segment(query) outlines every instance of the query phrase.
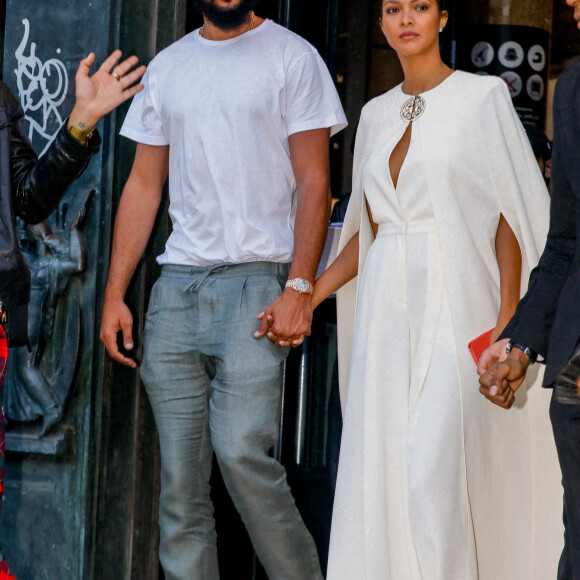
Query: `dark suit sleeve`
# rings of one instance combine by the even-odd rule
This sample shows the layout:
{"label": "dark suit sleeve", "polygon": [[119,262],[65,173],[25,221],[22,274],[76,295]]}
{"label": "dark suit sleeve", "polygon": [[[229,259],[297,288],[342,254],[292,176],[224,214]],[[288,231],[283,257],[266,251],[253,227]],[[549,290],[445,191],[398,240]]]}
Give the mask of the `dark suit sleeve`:
{"label": "dark suit sleeve", "polygon": [[574,66],[563,74],[557,84],[554,108],[554,153],[552,163],[552,191],[550,227],[546,246],[538,265],[531,274],[527,293],[520,302],[514,316],[502,334],[502,338],[510,337],[513,342],[527,346],[545,357],[548,349],[549,338],[561,293],[570,275],[576,253],[577,217],[576,198],[580,199],[580,88],[580,66]]}
{"label": "dark suit sleeve", "polygon": [[12,182],[12,191],[14,198],[14,208],[17,215],[30,223],[36,223],[46,218],[55,208],[66,190],[83,171],[94,154],[98,151],[101,140],[96,133],[87,145],[82,144],[72,137],[64,125],[44,155],[38,159],[27,138],[24,114],[19,102],[4,84],[0,84],[0,89],[4,94],[10,128],[10,170]]}

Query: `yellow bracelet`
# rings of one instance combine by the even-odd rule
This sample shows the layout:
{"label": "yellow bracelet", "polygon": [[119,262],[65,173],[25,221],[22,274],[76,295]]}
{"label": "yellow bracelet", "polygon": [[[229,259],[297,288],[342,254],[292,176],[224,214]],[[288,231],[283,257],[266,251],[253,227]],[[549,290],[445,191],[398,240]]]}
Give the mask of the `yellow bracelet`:
{"label": "yellow bracelet", "polygon": [[69,132],[75,139],[84,144],[91,138],[95,130],[95,127],[81,127],[77,125],[73,125],[69,128]]}

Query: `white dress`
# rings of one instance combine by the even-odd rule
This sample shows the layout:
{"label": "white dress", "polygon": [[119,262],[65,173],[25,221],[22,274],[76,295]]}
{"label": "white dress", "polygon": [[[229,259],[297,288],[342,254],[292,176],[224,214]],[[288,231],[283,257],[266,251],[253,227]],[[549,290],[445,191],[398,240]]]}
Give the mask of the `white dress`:
{"label": "white dress", "polygon": [[[423,142],[426,131],[421,118],[413,123],[410,144],[395,190],[389,169],[389,157],[408,126],[400,121],[387,137],[373,142],[360,168],[360,184],[379,230],[361,267],[339,470],[333,517],[327,580],[521,580],[546,578],[546,569],[554,572],[561,543],[560,509],[546,518],[518,512],[534,509],[529,498],[545,488],[526,482],[518,491],[519,482],[513,482],[513,489],[506,489],[506,479],[496,478],[495,463],[499,472],[514,468],[529,480],[536,476],[538,463],[553,471],[549,484],[551,508],[561,509],[556,458],[550,442],[546,393],[540,392],[539,414],[542,418],[542,457],[530,459],[529,447],[534,441],[515,442],[516,448],[494,458],[495,450],[485,448],[485,428],[494,423],[510,437],[501,420],[510,420],[508,414],[486,402],[477,392],[477,376],[467,348],[463,334],[458,339],[448,282],[454,277],[470,277],[470,268],[449,274],[441,244],[441,227],[437,220],[424,156],[431,146]],[[543,556],[549,566],[538,565],[530,555],[539,534],[526,535],[539,519],[555,536]],[[496,492],[506,496],[517,512],[502,514],[503,505],[490,510],[487,522],[485,503]],[[501,462],[523,454],[527,459],[504,470]],[[486,326],[466,330],[472,338],[494,326],[492,318]],[[407,98],[398,87],[394,92],[396,106]],[[472,375],[469,385],[462,378],[462,368],[470,368]],[[472,518],[472,496],[476,496],[477,523]],[[528,417],[514,421],[516,431],[529,421]],[[487,498],[479,489],[497,484]],[[490,433],[490,443],[496,447],[497,433]],[[489,467],[490,482],[480,481]],[[518,553],[523,542],[533,544]],[[470,420],[475,407],[479,417]],[[458,232],[456,244],[464,243]],[[476,295],[466,302],[478,303]]]}

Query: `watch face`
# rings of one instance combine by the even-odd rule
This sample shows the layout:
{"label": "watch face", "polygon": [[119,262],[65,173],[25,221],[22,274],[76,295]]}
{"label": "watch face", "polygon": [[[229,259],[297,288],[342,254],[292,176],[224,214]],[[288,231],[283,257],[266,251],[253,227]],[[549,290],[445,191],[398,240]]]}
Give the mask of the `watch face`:
{"label": "watch face", "polygon": [[298,291],[303,292],[307,292],[309,288],[308,282],[306,280],[302,279],[298,279],[296,282],[296,287]]}

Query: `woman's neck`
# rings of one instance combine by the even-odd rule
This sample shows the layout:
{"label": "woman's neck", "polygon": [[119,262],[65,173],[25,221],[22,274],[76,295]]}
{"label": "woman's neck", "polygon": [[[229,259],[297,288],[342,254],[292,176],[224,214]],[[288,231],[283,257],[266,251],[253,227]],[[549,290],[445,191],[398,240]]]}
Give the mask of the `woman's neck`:
{"label": "woman's neck", "polygon": [[402,86],[403,92],[412,95],[417,95],[432,89],[438,85],[455,71],[443,63],[438,52],[427,55],[417,55],[409,57],[400,57],[405,79]]}

